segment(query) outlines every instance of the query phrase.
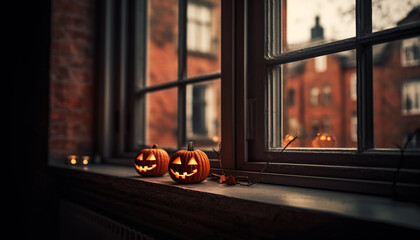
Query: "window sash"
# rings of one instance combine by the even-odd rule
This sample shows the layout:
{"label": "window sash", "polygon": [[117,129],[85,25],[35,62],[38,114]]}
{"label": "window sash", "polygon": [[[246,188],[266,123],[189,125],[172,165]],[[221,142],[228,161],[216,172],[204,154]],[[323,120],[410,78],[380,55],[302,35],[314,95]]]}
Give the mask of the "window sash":
{"label": "window sash", "polygon": [[[373,149],[373,141],[372,58],[372,45],[419,35],[420,23],[414,23],[372,33],[371,14],[371,1],[356,0],[356,36],[351,38],[312,47],[275,56],[268,56],[266,47],[273,47],[272,37],[265,43],[264,34],[265,24],[281,23],[283,16],[276,16],[268,20],[264,19],[264,11],[273,6],[270,0],[264,1],[251,0],[243,1],[237,0],[235,7],[226,3],[228,9],[222,9],[222,19],[233,17],[236,26],[224,25],[222,48],[231,48],[230,52],[222,51],[222,60],[235,60],[235,65],[222,64],[222,102],[230,101],[235,108],[233,109],[228,106],[222,107],[222,126],[235,126],[234,131],[227,132],[222,127],[222,161],[224,169],[232,169],[234,173],[240,173],[258,177],[259,171],[265,166],[265,162],[270,161],[263,174],[262,182],[277,183],[291,185],[387,195],[391,195],[395,192],[394,179],[398,175],[398,191],[412,194],[420,188],[418,180],[420,165],[417,152],[407,150],[402,158],[399,151],[388,149]],[[354,49],[357,51],[357,61],[358,123],[358,149],[289,149],[282,153],[277,149],[270,149],[267,140],[271,134],[267,131],[271,119],[267,115],[271,91],[266,94],[269,84],[263,83],[269,69],[282,64]],[[227,142],[225,135],[234,136],[233,143]],[[403,160],[405,168],[399,169]],[[235,159],[234,163],[228,159]]]}
{"label": "window sash", "polygon": [[[134,124],[140,124],[139,131],[144,141],[146,124],[144,120],[146,114],[145,109],[146,103],[145,96],[150,93],[172,88],[178,88],[178,149],[184,148],[186,136],[185,128],[186,116],[186,86],[198,83],[216,80],[221,78],[221,73],[202,75],[188,78],[186,72],[187,66],[187,12],[188,0],[178,0],[179,11],[178,16],[178,72],[177,79],[158,85],[146,86],[147,43],[148,9],[148,1],[123,0],[119,2],[108,0],[98,4],[98,9],[102,14],[99,20],[106,23],[99,33],[101,35],[99,49],[107,54],[98,68],[99,76],[104,82],[101,87],[98,101],[105,103],[99,111],[99,119],[103,119],[98,131],[99,151],[106,161],[115,163],[125,158],[133,158],[138,148],[134,142],[135,135]],[[214,153],[208,152],[211,157],[215,157]],[[135,109],[140,109],[135,115]],[[167,149],[171,152],[177,149]]]}

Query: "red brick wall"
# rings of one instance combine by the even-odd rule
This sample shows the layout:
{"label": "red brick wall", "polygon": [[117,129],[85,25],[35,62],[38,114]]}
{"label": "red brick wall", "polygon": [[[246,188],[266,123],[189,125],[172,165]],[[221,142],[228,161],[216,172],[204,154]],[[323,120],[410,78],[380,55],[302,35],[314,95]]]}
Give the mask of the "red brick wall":
{"label": "red brick wall", "polygon": [[52,0],[51,28],[51,51],[50,74],[50,116],[49,139],[49,153],[50,159],[59,161],[65,158],[69,154],[79,154],[88,155],[92,154],[93,148],[93,104],[94,100],[93,87],[93,77],[94,27],[94,0]]}

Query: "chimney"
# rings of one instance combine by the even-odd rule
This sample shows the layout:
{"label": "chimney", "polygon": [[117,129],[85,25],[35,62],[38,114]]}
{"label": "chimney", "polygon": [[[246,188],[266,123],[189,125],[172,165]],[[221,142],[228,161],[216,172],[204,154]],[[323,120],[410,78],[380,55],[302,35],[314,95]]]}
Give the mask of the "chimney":
{"label": "chimney", "polygon": [[319,20],[320,20],[319,16],[316,16],[315,19],[315,25],[312,29],[311,27],[311,41],[321,40],[325,38],[324,37],[323,33],[324,31],[322,26],[320,25]]}

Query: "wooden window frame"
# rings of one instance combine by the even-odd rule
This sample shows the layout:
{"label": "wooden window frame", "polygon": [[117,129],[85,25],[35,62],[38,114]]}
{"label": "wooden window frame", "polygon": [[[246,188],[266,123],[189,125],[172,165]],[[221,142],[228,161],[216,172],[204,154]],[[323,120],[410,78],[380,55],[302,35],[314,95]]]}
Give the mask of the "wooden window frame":
{"label": "wooden window frame", "polygon": [[[126,143],[132,138],[133,131],[129,131],[134,122],[132,113],[134,98],[145,93],[177,87],[180,95],[185,96],[185,85],[222,78],[221,85],[221,163],[226,174],[246,175],[261,182],[315,188],[394,196],[412,201],[420,198],[420,164],[418,152],[410,151],[401,152],[387,149],[373,149],[372,50],[373,45],[420,35],[420,24],[416,23],[372,33],[371,14],[371,1],[356,0],[356,37],[311,47],[303,51],[295,51],[272,58],[266,58],[265,19],[266,1],[254,0],[243,0],[221,1],[222,29],[221,52],[222,56],[221,73],[190,78],[186,78],[186,15],[181,12],[186,12],[187,0],[179,0],[180,13],[180,34],[178,40],[180,44],[179,51],[179,71],[178,80],[159,85],[142,88],[136,92],[129,92],[134,86],[134,79],[145,79],[144,69],[133,63],[146,61],[146,54],[144,29],[148,16],[142,12],[147,1],[122,0],[127,7],[118,9],[127,13],[116,14],[112,11],[114,2],[108,0],[97,4],[101,13],[99,22],[107,22],[102,26],[98,26],[100,37],[98,47],[98,79],[104,83],[99,84],[98,108],[98,152],[107,163],[131,163],[135,153]],[[357,78],[358,134],[359,138],[357,150],[351,149],[317,150],[287,150],[283,153],[267,148],[267,100],[265,96],[267,85],[267,70],[272,66],[354,49],[357,51]],[[212,172],[220,172],[219,163],[214,153],[210,151]],[[183,147],[185,126],[180,125],[178,132],[178,149]],[[178,98],[178,111],[185,112],[185,99]],[[119,20],[125,30],[114,24],[114,18],[124,16],[127,20]],[[185,123],[185,114],[179,114],[178,123]],[[125,81],[127,88],[113,87]],[[267,161],[271,162],[260,176],[260,173]],[[277,16],[272,20],[280,22],[284,16]],[[116,39],[118,30],[122,32],[120,39]],[[124,131],[116,131],[116,129],[127,129]],[[176,149],[169,149],[170,153]],[[127,64],[123,64],[124,58]]]}
{"label": "wooden window frame", "polygon": [[[119,1],[106,0],[98,2],[99,22],[106,23],[98,27],[98,73],[99,84],[98,105],[98,119],[100,123],[98,127],[98,151],[102,158],[103,162],[129,165],[139,149],[151,146],[135,146],[134,141],[135,136],[134,123],[142,126],[139,132],[144,132],[146,125],[144,120],[146,114],[145,110],[146,102],[144,101],[146,94],[163,90],[177,88],[178,92],[178,120],[177,149],[185,148],[186,144],[186,86],[198,83],[213,81],[221,78],[221,73],[209,74],[191,77],[187,77],[187,56],[188,52],[186,43],[187,31],[187,12],[188,0],[178,0],[178,63],[178,72],[177,79],[158,85],[146,86],[148,5],[148,1],[123,0]],[[213,151],[207,151],[211,158],[217,156]],[[141,109],[136,117],[134,109]],[[174,153],[176,149],[167,149],[169,153]],[[143,99],[137,103],[135,99]]]}
{"label": "wooden window frame", "polygon": [[[374,149],[373,138],[372,45],[407,38],[419,35],[420,23],[414,23],[372,33],[371,1],[356,0],[356,37],[311,47],[304,50],[290,52],[274,57],[266,57],[265,40],[265,14],[270,1],[247,0],[245,1],[223,2],[222,9],[222,48],[222,138],[222,162],[224,169],[233,174],[246,174],[254,178],[259,177],[259,171],[269,162],[262,175],[262,182],[307,187],[391,196],[407,199],[419,199],[420,185],[419,179],[420,169],[419,152],[406,150],[403,154],[399,150],[385,149]],[[359,138],[357,149],[339,149],[287,150],[281,154],[277,149],[270,149],[267,143],[268,113],[266,93],[267,89],[266,72],[273,66],[348,50],[357,50],[357,77],[358,134]],[[277,16],[271,19],[280,23],[283,16]]]}

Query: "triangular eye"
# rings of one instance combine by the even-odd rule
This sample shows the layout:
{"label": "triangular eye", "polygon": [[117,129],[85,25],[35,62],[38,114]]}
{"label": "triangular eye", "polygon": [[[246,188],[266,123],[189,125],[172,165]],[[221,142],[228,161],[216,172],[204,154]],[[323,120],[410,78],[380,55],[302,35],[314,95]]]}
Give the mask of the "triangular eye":
{"label": "triangular eye", "polygon": [[137,158],[137,160],[141,160],[142,162],[143,158],[143,153],[141,153]]}
{"label": "triangular eye", "polygon": [[198,165],[198,164],[193,156],[188,163],[188,165]]}
{"label": "triangular eye", "polygon": [[181,161],[180,157],[178,157],[171,163],[181,165],[182,164]]}
{"label": "triangular eye", "polygon": [[155,154],[153,154],[149,155],[149,157],[145,160],[153,161],[157,160],[156,159],[154,155]]}

